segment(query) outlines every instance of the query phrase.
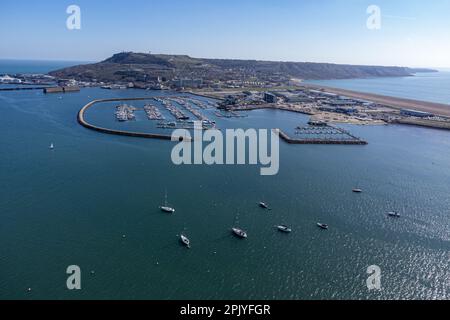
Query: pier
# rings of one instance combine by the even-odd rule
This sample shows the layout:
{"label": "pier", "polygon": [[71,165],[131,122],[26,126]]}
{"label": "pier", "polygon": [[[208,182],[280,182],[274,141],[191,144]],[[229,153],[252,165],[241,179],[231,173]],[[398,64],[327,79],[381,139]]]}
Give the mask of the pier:
{"label": "pier", "polygon": [[43,91],[45,94],[56,93],[64,93],[75,92],[79,92],[80,90],[81,89],[77,86],[70,87],[68,86],[66,87],[47,87],[43,89]]}
{"label": "pier", "polygon": [[[366,145],[369,143],[361,139],[351,134],[351,133],[344,129],[328,125],[321,124],[320,126],[297,127],[295,133],[297,135],[307,136],[308,137],[297,138],[293,138],[287,135],[287,134],[280,130],[280,137],[288,143],[293,144],[316,144],[339,145]],[[343,138],[339,138],[340,135]]]}
{"label": "pier", "polygon": [[189,120],[189,117],[187,116],[180,110],[174,106],[172,104],[168,99],[155,99],[160,102],[161,102],[170,113],[178,120]]}
{"label": "pier", "polygon": [[[173,101],[184,107],[187,111],[194,115],[196,118],[204,123],[210,124],[214,124],[215,123],[211,121],[205,116],[197,110],[191,106],[188,102],[182,99],[177,99],[173,98],[175,99],[170,99]],[[191,100],[190,99],[190,103],[196,103]],[[206,109],[206,106],[203,107]]]}
{"label": "pier", "polygon": [[150,104],[146,104],[144,107],[144,110],[149,120],[165,120],[165,117],[164,117],[156,106]]}

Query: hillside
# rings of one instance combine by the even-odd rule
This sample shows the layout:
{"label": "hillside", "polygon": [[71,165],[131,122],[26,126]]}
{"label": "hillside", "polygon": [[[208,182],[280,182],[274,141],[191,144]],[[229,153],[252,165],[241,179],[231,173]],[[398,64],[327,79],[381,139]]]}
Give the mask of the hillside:
{"label": "hillside", "polygon": [[147,82],[154,81],[157,77],[161,77],[165,80],[170,80],[176,78],[201,78],[207,81],[228,80],[257,81],[284,81],[294,78],[313,80],[382,77],[393,77],[410,76],[417,72],[431,72],[435,70],[398,67],[345,65],[323,63],[293,62],[260,61],[250,60],[208,59],[194,58],[184,55],[170,55],[123,52],[115,55],[101,62],[93,64],[76,66],[51,72],[50,75],[62,78],[71,78],[83,81],[124,82],[130,81]]}

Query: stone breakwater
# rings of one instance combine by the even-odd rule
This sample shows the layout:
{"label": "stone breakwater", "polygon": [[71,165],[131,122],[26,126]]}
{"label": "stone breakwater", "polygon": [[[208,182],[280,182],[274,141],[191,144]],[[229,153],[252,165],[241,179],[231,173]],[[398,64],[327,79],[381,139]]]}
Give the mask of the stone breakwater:
{"label": "stone breakwater", "polygon": [[[107,102],[126,101],[139,101],[150,100],[154,97],[146,97],[144,98],[120,98],[102,99],[94,100],[85,105],[79,112],[77,119],[79,124],[88,129],[103,133],[110,134],[125,136],[144,138],[158,139],[165,140],[172,140],[172,135],[167,135],[148,133],[132,132],[128,131],[118,130],[97,126],[90,123],[85,119],[85,112],[96,104],[101,103]],[[185,138],[180,136],[180,137],[175,138],[180,141],[185,140]]]}

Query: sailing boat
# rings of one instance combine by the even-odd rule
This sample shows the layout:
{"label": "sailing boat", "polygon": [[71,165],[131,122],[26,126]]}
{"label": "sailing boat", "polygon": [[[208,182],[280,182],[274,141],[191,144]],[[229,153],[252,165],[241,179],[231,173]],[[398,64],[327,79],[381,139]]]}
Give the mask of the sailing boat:
{"label": "sailing boat", "polygon": [[169,206],[168,207],[167,198],[167,190],[165,193],[165,201],[164,205],[159,207],[161,211],[168,213],[172,213],[171,214],[175,212],[175,209]]}
{"label": "sailing boat", "polygon": [[49,147],[50,150],[53,150],[54,149],[54,145],[52,142]]}
{"label": "sailing boat", "polygon": [[[247,237],[247,232],[242,229],[237,227],[233,227],[231,230],[234,235],[242,239],[246,239]],[[238,212],[235,217],[235,225],[239,224],[238,223],[239,217],[238,218],[239,214]]]}

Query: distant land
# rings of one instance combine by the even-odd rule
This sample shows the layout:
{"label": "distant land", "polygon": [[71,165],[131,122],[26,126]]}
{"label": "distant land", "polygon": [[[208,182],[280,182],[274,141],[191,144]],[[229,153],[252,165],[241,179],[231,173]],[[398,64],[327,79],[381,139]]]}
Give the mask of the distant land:
{"label": "distant land", "polygon": [[80,81],[116,83],[137,82],[145,83],[178,79],[202,79],[203,83],[222,81],[260,81],[276,83],[283,83],[292,79],[313,80],[362,78],[387,77],[400,77],[411,76],[419,72],[438,72],[431,69],[388,66],[375,66],[347,65],[324,63],[264,61],[250,60],[210,59],[194,58],[184,55],[149,54],[145,53],[121,52],[99,63],[74,66],[50,72],[50,75],[60,78],[68,78]]}

